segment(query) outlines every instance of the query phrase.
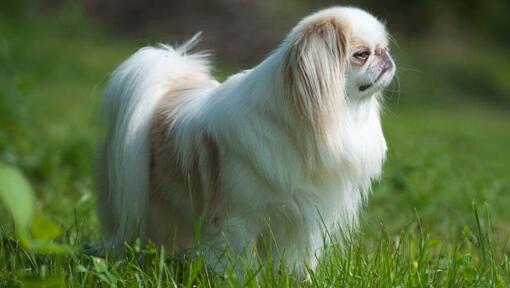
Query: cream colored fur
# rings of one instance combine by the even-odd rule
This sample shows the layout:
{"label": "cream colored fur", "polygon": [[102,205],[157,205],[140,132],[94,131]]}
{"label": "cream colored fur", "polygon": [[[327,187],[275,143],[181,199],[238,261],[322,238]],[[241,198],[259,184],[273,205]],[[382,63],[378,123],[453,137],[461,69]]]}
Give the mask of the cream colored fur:
{"label": "cream colored fur", "polygon": [[[346,233],[356,227],[359,211],[370,190],[371,182],[379,177],[386,152],[386,143],[381,129],[380,114],[381,90],[391,81],[394,71],[393,61],[373,53],[388,50],[384,26],[370,14],[356,8],[336,7],[320,11],[302,20],[270,56],[254,68],[232,76],[220,84],[211,75],[206,57],[201,54],[188,54],[191,43],[176,49],[169,46],[146,47],[134,54],[114,72],[104,98],[104,110],[109,126],[98,169],[99,207],[102,226],[111,247],[121,247],[123,241],[131,242],[137,237],[184,251],[190,250],[204,254],[209,264],[220,270],[226,259],[217,253],[227,248],[239,255],[248,255],[269,237],[278,249],[273,249],[274,256],[300,275],[305,274],[306,266],[314,268],[322,248],[324,231]],[[371,51],[371,56],[362,64],[355,54],[360,49]],[[200,227],[201,244],[196,243],[196,227]]]}

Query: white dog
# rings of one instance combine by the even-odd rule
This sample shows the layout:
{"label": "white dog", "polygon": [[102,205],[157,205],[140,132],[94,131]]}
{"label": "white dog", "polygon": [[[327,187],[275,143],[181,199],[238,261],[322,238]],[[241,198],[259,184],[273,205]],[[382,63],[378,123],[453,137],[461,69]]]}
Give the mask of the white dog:
{"label": "white dog", "polygon": [[357,8],[336,7],[317,12],[303,19],[270,56],[254,68],[232,76],[220,84],[211,76],[206,54],[187,54],[196,38],[178,48],[163,45],[143,48],[134,54],[115,71],[108,86],[104,100],[104,110],[108,123],[107,138],[102,149],[98,171],[99,213],[103,231],[113,247],[117,247],[138,237],[182,251],[195,247],[198,233],[208,248],[203,250],[209,264],[213,265],[222,258],[209,251],[228,248],[239,255],[249,247],[259,248],[264,236],[269,235],[283,264],[300,275],[306,272],[305,267],[314,267],[322,246],[324,230],[347,231],[356,226],[359,210],[370,190],[371,182],[379,177],[387,149],[380,122],[381,90],[389,84],[396,68],[388,52],[387,33],[384,26],[370,14]]}

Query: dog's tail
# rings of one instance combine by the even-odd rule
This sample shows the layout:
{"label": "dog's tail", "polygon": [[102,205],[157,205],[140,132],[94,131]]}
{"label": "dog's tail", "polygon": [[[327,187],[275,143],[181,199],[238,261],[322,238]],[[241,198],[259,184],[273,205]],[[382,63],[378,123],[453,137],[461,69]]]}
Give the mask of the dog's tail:
{"label": "dog's tail", "polygon": [[102,106],[103,117],[108,124],[107,136],[98,169],[97,181],[100,195],[99,200],[100,219],[103,231],[113,244],[121,244],[121,241],[130,241],[137,237],[144,238],[144,220],[147,207],[149,188],[150,150],[149,135],[152,119],[157,105],[161,98],[170,88],[172,81],[181,77],[190,71],[198,69],[208,71],[208,64],[205,54],[186,54],[197,43],[199,33],[189,41],[175,49],[169,46],[163,45],[156,47],[146,47],[139,50],[115,70],[107,87]]}

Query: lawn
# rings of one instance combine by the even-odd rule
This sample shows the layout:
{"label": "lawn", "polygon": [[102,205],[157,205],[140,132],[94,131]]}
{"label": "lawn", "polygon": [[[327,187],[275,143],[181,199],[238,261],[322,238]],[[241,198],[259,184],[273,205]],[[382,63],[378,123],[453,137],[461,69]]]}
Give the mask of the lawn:
{"label": "lawn", "polygon": [[510,231],[510,105],[509,56],[501,52],[497,60],[491,57],[499,48],[452,50],[437,44],[424,47],[413,41],[403,41],[393,50],[399,63],[399,81],[389,89],[384,114],[384,127],[390,149],[382,178],[375,186],[362,218],[360,230],[344,250],[335,245],[328,249],[317,270],[308,281],[299,282],[283,269],[278,273],[250,268],[241,279],[233,270],[218,276],[208,270],[200,259],[176,259],[158,247],[133,247],[129,256],[122,259],[103,259],[80,252],[83,245],[99,241],[92,177],[95,145],[100,137],[98,109],[102,88],[110,71],[138,47],[147,43],[118,38],[63,14],[44,21],[36,17],[17,23],[0,18],[0,161],[14,166],[26,176],[35,192],[34,220],[27,234],[35,241],[40,240],[71,249],[43,251],[25,246],[6,208],[0,207],[0,287],[60,287],[64,286],[175,287],[245,286],[294,287],[298,286],[351,287],[507,287],[510,283],[510,249],[507,242]]}

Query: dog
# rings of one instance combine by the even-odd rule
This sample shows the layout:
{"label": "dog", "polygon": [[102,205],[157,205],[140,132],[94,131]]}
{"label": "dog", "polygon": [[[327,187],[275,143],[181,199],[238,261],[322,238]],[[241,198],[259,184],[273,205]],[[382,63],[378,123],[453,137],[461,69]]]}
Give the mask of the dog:
{"label": "dog", "polygon": [[207,54],[189,52],[197,41],[197,36],[178,48],[165,45],[141,48],[115,70],[105,91],[103,111],[108,126],[106,138],[100,149],[97,175],[99,218],[109,248],[115,249],[138,238],[145,242],[152,241],[176,252],[200,251],[209,265],[225,264],[224,258],[214,251],[229,249],[235,255],[245,255],[250,246],[257,251],[268,236],[278,249],[273,249],[274,258],[300,276],[315,268],[324,244],[324,231],[334,231],[341,234],[357,227],[359,212],[370,191],[371,183],[380,177],[387,147],[381,126],[380,114],[383,90],[392,80],[396,67],[389,51],[388,35],[383,24],[370,14],[360,9],[351,7],[334,7],[319,11],[303,19],[295,26],[276,50],[254,68],[238,73],[219,84],[211,74]]}

